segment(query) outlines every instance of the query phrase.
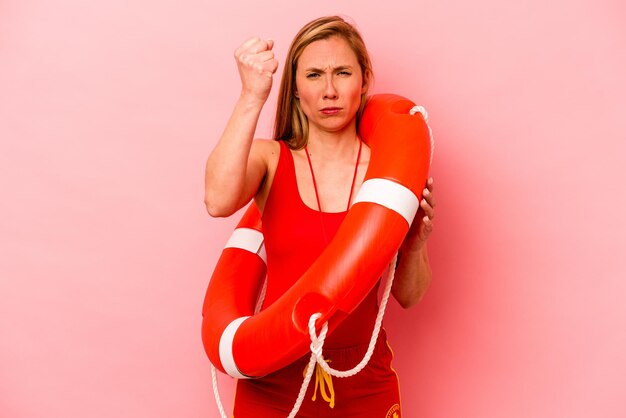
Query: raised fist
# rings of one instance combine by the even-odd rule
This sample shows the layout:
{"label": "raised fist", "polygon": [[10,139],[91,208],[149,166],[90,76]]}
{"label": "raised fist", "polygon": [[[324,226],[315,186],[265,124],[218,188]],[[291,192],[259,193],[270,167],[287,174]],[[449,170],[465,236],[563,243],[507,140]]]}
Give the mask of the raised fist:
{"label": "raised fist", "polygon": [[256,37],[248,40],[241,45],[235,52],[235,56],[242,84],[242,94],[251,96],[262,101],[266,101],[272,86],[273,75],[277,70],[278,66],[278,62],[275,58],[272,50],[274,43],[271,39],[266,41]]}

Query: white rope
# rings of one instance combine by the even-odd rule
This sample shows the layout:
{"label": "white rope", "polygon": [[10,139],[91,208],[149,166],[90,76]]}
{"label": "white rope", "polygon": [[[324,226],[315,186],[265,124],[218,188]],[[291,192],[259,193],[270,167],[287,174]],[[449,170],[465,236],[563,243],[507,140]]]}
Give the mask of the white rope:
{"label": "white rope", "polygon": [[430,143],[431,148],[430,159],[430,165],[432,165],[433,158],[434,152],[434,137],[431,129],[429,123],[429,119],[428,114],[424,106],[416,105],[408,112],[412,115],[416,113],[420,113],[425,121],[429,131]]}
{"label": "white rope", "polygon": [[224,418],[228,418],[224,410],[219,393],[216,371],[215,367],[211,364],[211,371],[213,391],[214,391],[214,395],[219,412],[221,417]]}
{"label": "white rope", "polygon": [[[315,369],[316,356],[312,353],[310,357],[309,362],[307,366],[307,371],[302,384],[296,401],[290,413],[287,418],[294,418],[299,410],[303,401],[309,384]],[[311,316],[309,323],[314,325],[315,321],[321,314],[318,313]]]}
{"label": "white rope", "polygon": [[392,285],[395,274],[395,267],[397,260],[397,252],[391,262],[387,273],[386,284],[379,308],[372,335],[366,353],[361,361],[356,366],[349,370],[341,371],[331,368],[323,358],[322,351],[328,327],[326,322],[323,326],[319,336],[315,334],[315,321],[312,316],[309,322],[309,331],[311,339],[311,350],[313,355],[315,355],[318,365],[327,373],[334,377],[343,378],[352,376],[360,372],[368,363],[373,353],[378,337],[386,307],[389,298]]}
{"label": "white rope", "polygon": [[367,364],[372,356],[379,333],[390,292],[395,274],[395,267],[397,260],[397,252],[391,262],[387,271],[386,284],[379,308],[372,336],[366,354],[359,364],[352,369],[345,371],[340,371],[330,368],[327,363],[323,358],[322,352],[324,343],[328,330],[328,325],[324,322],[319,336],[316,335],[315,328],[315,322],[322,315],[319,313],[312,314],[309,320],[309,332],[311,340],[311,354],[305,377],[295,404],[288,418],[294,418],[301,406],[307,389],[314,371],[316,361],[328,374],[339,378],[350,377],[360,372]]}

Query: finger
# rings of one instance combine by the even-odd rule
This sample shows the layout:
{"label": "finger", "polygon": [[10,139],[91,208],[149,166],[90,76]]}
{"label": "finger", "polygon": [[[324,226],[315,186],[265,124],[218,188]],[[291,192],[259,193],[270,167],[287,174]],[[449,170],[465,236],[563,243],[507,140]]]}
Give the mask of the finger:
{"label": "finger", "polygon": [[265,51],[257,54],[243,54],[238,58],[238,62],[242,64],[255,70],[260,73],[264,72],[266,69],[265,63],[274,60],[273,52],[269,51]]}
{"label": "finger", "polygon": [[434,209],[426,200],[422,200],[422,202],[420,202],[420,206],[426,216],[430,218],[431,220],[435,217]]}
{"label": "finger", "polygon": [[270,60],[274,59],[274,54],[272,51],[268,50],[259,53],[254,56],[255,60],[259,62],[270,61]]}
{"label": "finger", "polygon": [[421,203],[427,204],[431,209],[435,209],[435,200],[434,196],[429,189],[424,189],[423,192],[423,198]]}
{"label": "finger", "polygon": [[428,177],[430,178],[427,181],[427,188],[432,192],[434,188],[434,181],[432,177]]}
{"label": "finger", "polygon": [[433,226],[432,220],[426,216],[421,219],[423,220],[422,221],[420,231],[420,237],[423,241],[427,240],[431,232],[432,232]]}
{"label": "finger", "polygon": [[272,50],[274,45],[274,41],[270,39],[270,40],[267,41],[268,45],[268,49],[271,50]]}
{"label": "finger", "polygon": [[238,47],[235,52],[235,56],[237,57],[239,56],[245,51],[257,42],[259,42],[261,38],[255,37],[254,37],[247,40]]}
{"label": "finger", "polygon": [[423,199],[421,200],[424,200],[428,201],[429,204],[431,204],[433,199],[433,195],[429,189],[425,188],[426,189],[423,189],[422,195]]}
{"label": "finger", "polygon": [[270,61],[267,61],[264,65],[267,70],[266,72],[271,76],[272,75],[277,71],[279,63],[278,62],[276,59],[274,59]]}
{"label": "finger", "polygon": [[265,62],[270,61],[274,59],[274,53],[271,51],[266,51],[255,54],[249,53],[245,53],[239,56],[238,61],[248,66],[257,67],[261,65]]}
{"label": "finger", "polygon": [[429,204],[431,206],[434,208],[436,205],[436,203],[434,195],[430,189],[426,188],[423,191],[423,197]]}
{"label": "finger", "polygon": [[247,52],[251,53],[252,54],[258,54],[258,53],[270,50],[268,42],[260,39],[257,39],[259,40],[255,43],[254,43],[249,47]]}
{"label": "finger", "polygon": [[278,61],[274,59],[268,61],[260,62],[256,62],[251,65],[254,70],[260,74],[264,74],[271,77],[276,71],[278,67]]}

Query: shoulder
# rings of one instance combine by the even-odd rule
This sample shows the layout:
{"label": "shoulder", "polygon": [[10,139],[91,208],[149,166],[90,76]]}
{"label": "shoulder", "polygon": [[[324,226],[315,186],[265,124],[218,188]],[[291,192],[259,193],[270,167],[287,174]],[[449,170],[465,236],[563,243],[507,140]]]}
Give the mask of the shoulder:
{"label": "shoulder", "polygon": [[273,173],[274,173],[278,164],[280,152],[280,145],[279,141],[266,139],[256,139],[252,142],[250,154],[250,161],[255,165],[264,167],[264,176],[273,177]]}
{"label": "shoulder", "polygon": [[280,146],[279,142],[275,140],[265,139],[256,139],[252,142],[251,151],[251,155],[257,158],[260,158],[268,162],[272,161],[273,159],[277,159],[280,152]]}
{"label": "shoulder", "polygon": [[280,148],[279,140],[257,138],[253,141],[253,145],[259,149],[265,152],[272,153],[278,152]]}

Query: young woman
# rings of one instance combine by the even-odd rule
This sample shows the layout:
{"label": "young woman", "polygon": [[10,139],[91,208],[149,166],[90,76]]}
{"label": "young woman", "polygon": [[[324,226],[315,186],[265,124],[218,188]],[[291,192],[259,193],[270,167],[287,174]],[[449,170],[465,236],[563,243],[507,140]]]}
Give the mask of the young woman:
{"label": "young woman", "polygon": [[[273,140],[253,140],[259,114],[269,94],[278,63],[272,51],[274,41],[252,38],[236,49],[235,55],[242,84],[241,94],[222,136],[207,161],[205,203],[211,216],[227,217],[254,199],[262,214],[267,260],[268,283],[264,306],[268,306],[290,287],[309,267],[329,243],[342,221],[363,180],[368,166],[370,151],[358,136],[357,130],[373,75],[370,58],[360,35],[354,27],[338,16],[316,19],[303,27],[293,40],[286,59],[279,95]],[[315,386],[310,387],[298,417],[401,417],[400,398],[397,376],[391,366],[392,355],[383,329],[379,336],[374,353],[367,367],[354,377],[334,380],[319,367],[316,371]],[[431,231],[435,205],[430,178],[419,211],[400,250],[392,294],[403,307],[409,307],[421,299],[432,279],[425,243]],[[237,381],[234,417],[287,417],[296,399],[308,361],[306,357],[263,378]],[[334,369],[344,370],[354,367],[365,354],[377,313],[377,285],[353,313],[326,339],[324,356]]]}

